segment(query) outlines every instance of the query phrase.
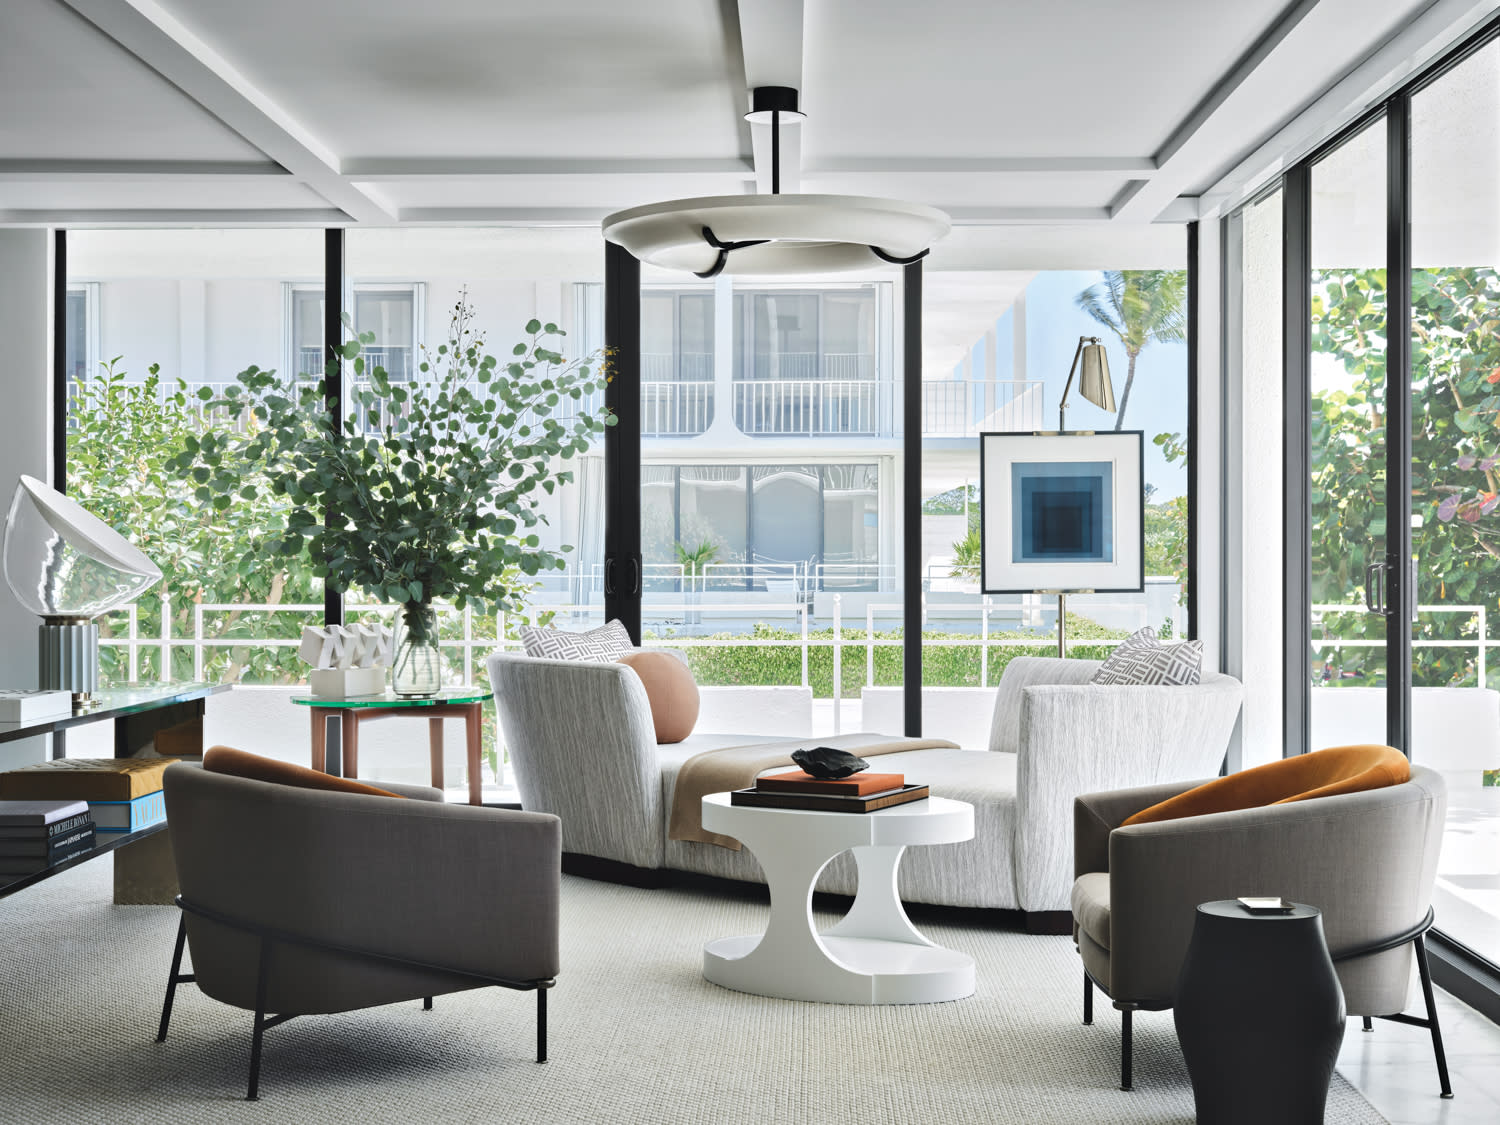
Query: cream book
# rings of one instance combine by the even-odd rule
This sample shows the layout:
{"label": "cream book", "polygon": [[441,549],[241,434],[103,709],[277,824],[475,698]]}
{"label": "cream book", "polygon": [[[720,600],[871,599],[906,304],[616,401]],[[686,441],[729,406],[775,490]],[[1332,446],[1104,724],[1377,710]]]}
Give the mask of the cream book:
{"label": "cream book", "polygon": [[16,723],[68,716],[72,714],[72,695],[70,691],[46,690],[0,689],[0,723]]}

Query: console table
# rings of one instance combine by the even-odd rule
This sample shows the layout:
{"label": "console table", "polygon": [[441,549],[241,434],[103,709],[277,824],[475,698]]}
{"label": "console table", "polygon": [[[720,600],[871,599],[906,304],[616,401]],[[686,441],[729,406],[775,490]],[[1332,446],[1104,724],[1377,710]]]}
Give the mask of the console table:
{"label": "console table", "polygon": [[[198,683],[134,685],[97,692],[98,706],[69,715],[25,722],[0,724],[0,744],[51,733],[53,759],[65,757],[67,732],[72,728],[108,720],[113,722],[114,757],[128,757],[149,746],[166,756],[197,757],[203,753],[202,721],[208,696],[229,690],[229,685]],[[95,848],[0,886],[0,898],[8,896],[98,856],[124,848],[116,858],[114,901],[119,904],[170,903],[176,890],[166,824],[157,824],[136,832],[102,834]]]}

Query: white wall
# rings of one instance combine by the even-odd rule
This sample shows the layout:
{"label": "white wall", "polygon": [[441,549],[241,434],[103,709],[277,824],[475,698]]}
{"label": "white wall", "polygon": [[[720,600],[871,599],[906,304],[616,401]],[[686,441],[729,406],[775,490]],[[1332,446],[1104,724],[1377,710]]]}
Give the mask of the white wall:
{"label": "white wall", "polygon": [[[0,500],[8,507],[18,477],[24,473],[50,481],[52,333],[51,302],[52,272],[52,231],[44,229],[0,229],[0,354],[6,408],[0,427]],[[0,584],[0,686],[31,688],[37,687],[37,618],[19,605],[6,584]],[[40,761],[47,755],[47,737],[0,744],[0,770]]]}

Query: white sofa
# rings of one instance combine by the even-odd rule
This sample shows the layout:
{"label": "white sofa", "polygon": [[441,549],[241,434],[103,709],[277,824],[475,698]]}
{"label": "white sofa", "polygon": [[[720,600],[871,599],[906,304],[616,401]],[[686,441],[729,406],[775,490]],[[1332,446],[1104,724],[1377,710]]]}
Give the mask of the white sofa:
{"label": "white sofa", "polygon": [[[986,749],[931,749],[880,756],[877,767],[929,784],[933,793],[974,803],[977,837],[965,843],[911,849],[902,862],[898,890],[907,901],[1052,913],[1067,911],[1073,878],[1072,801],[1079,794],[1210,776],[1219,770],[1240,705],[1242,685],[1231,677],[1210,673],[1195,687],[1105,686],[1088,684],[1098,662],[1020,657],[1008,664],[997,691]],[[684,761],[700,751],[784,737],[698,731],[681,744],[657,745],[644,689],[634,671],[622,664],[557,661],[497,652],[488,662],[499,718],[523,808],[561,816],[564,852],[652,870],[668,869],[763,882],[753,853],[665,838],[676,776]],[[852,860],[844,854],[824,871],[818,889],[850,895],[856,887]]]}

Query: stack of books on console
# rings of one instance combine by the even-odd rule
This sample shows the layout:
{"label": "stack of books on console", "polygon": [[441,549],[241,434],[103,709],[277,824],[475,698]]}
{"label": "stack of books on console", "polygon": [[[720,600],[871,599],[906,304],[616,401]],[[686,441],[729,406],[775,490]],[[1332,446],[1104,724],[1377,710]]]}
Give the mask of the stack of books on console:
{"label": "stack of books on console", "polygon": [[0,884],[32,874],[91,849],[95,843],[95,828],[86,802],[75,800],[39,800],[35,801],[0,801]]}
{"label": "stack of books on console", "polygon": [[59,759],[0,773],[0,799],[35,800],[85,800],[96,831],[102,835],[139,831],[166,819],[162,774],[177,758],[110,758],[106,759]]}
{"label": "stack of books on console", "polygon": [[732,791],[731,805],[818,811],[864,813],[927,798],[930,790],[927,785],[907,784],[903,774],[863,772],[839,779],[818,779],[800,770],[760,777],[754,787]]}

